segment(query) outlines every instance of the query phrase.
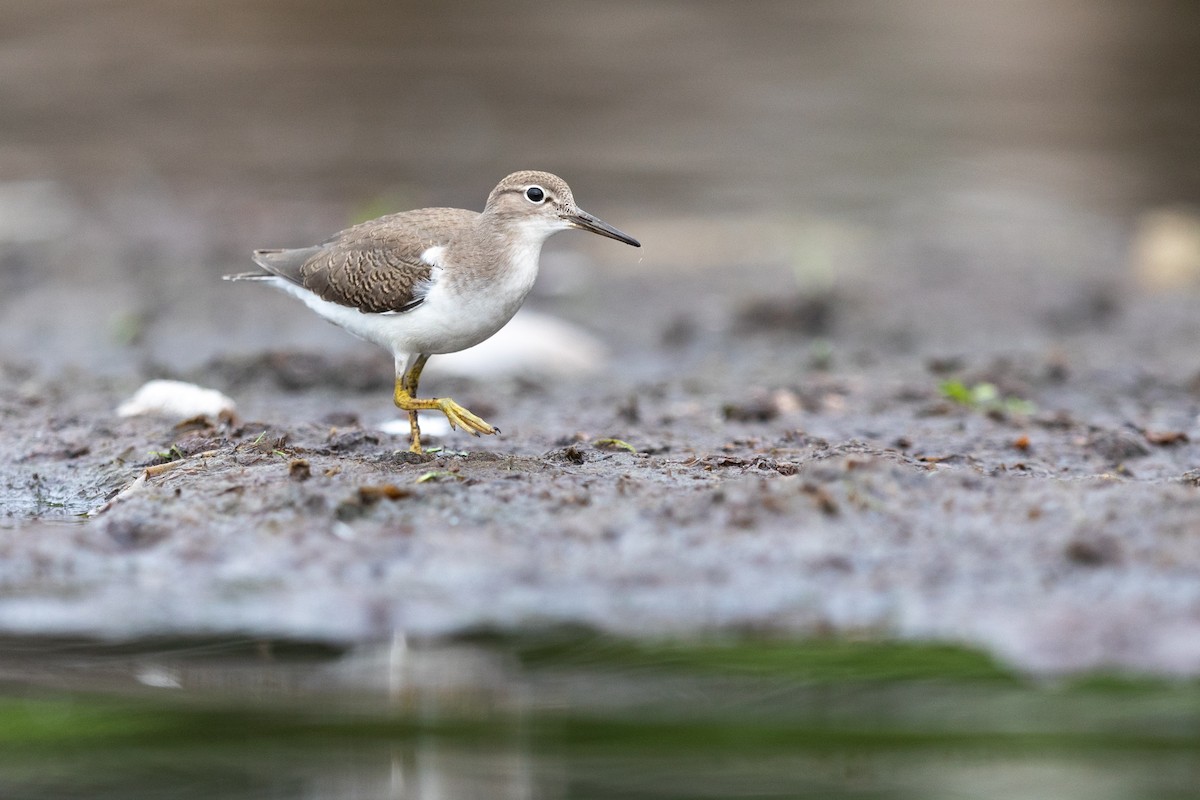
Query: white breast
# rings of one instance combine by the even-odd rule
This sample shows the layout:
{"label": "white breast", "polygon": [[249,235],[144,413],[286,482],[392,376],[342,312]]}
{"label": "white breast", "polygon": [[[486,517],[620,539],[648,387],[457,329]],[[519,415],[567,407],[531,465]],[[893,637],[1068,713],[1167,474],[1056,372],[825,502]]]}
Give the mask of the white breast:
{"label": "white breast", "polygon": [[304,288],[283,279],[275,279],[272,284],[300,299],[316,313],[358,337],[387,349],[396,357],[418,353],[434,354],[454,352],[468,348],[490,337],[510,320],[525,300],[537,277],[542,238],[527,239],[510,252],[510,268],[499,272],[487,283],[455,282],[447,279],[445,260],[447,249],[443,246],[430,247],[420,257],[434,267],[430,287],[421,306],[403,313],[363,313],[354,308],[326,301]]}
{"label": "white breast", "polygon": [[413,326],[411,331],[413,342],[420,349],[403,352],[443,353],[455,352],[477,344],[491,336],[510,320],[526,299],[537,277],[542,241],[525,242],[510,252],[509,268],[499,272],[485,283],[462,281],[439,280],[433,284],[422,305],[402,318],[412,316]]}

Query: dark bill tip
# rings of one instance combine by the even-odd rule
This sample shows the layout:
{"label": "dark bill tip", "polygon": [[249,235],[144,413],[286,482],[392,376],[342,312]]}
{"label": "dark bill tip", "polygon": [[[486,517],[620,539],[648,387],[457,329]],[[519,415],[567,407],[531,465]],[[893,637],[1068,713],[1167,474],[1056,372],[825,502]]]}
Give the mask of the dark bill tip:
{"label": "dark bill tip", "polygon": [[564,218],[574,227],[591,232],[637,247],[641,246],[639,241],[586,212],[580,210],[573,214],[565,215]]}

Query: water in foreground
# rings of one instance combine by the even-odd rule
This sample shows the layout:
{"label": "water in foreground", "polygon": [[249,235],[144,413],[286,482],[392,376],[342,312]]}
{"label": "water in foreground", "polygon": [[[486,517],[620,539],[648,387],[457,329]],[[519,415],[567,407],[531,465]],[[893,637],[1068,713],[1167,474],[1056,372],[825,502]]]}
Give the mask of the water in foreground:
{"label": "water in foreground", "polygon": [[970,651],[945,647],[828,641],[799,644],[754,639],[687,644],[636,644],[575,631],[500,639],[485,636],[438,644],[394,641],[345,652],[281,642],[164,642],[118,645],[10,640],[3,645],[3,692],[0,698],[0,794],[7,798],[271,798],[862,797],[1185,797],[1200,783],[1200,689],[1194,684],[1147,683],[1095,677],[1050,684],[1025,681]]}

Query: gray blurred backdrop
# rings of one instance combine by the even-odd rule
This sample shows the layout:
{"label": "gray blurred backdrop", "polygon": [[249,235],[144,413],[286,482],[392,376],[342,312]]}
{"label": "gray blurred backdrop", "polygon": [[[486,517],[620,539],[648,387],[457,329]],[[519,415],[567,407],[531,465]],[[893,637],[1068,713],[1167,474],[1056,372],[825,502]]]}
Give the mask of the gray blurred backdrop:
{"label": "gray blurred backdrop", "polygon": [[[645,287],[664,311],[714,302],[696,286],[747,299],[786,286],[898,286],[896,319],[926,315],[940,303],[978,303],[980,342],[993,333],[986,308],[1004,287],[1033,287],[1044,272],[1120,277],[1137,264],[1144,226],[1200,199],[1200,4],[1141,0],[845,2],[338,2],[263,0],[4,0],[0,5],[0,357],[53,370],[83,368],[118,374],[189,369],[219,355],[282,347],[354,348],[353,340],[301,313],[290,300],[219,282],[221,273],[245,268],[252,247],[307,245],[358,219],[421,205],[479,206],[498,178],[517,168],[548,168],[570,181],[582,206],[643,239],[638,253],[583,236],[558,236],[547,249],[540,303],[559,293],[620,299],[622,286]],[[619,347],[660,332],[653,322],[595,327]],[[958,342],[972,331],[932,328],[928,335]]]}

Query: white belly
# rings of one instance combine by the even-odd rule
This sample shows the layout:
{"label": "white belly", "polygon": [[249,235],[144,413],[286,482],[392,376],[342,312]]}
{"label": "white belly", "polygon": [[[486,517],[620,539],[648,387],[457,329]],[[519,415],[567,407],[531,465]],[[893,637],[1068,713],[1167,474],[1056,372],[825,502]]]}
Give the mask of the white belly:
{"label": "white belly", "polygon": [[537,275],[540,248],[539,244],[518,254],[510,268],[485,284],[477,284],[457,290],[436,270],[434,283],[420,306],[408,312],[375,314],[323,300],[308,290],[281,278],[272,280],[273,285],[300,299],[316,313],[358,337],[387,349],[396,357],[412,354],[435,354],[455,352],[474,346],[493,335],[509,321],[525,300]]}

